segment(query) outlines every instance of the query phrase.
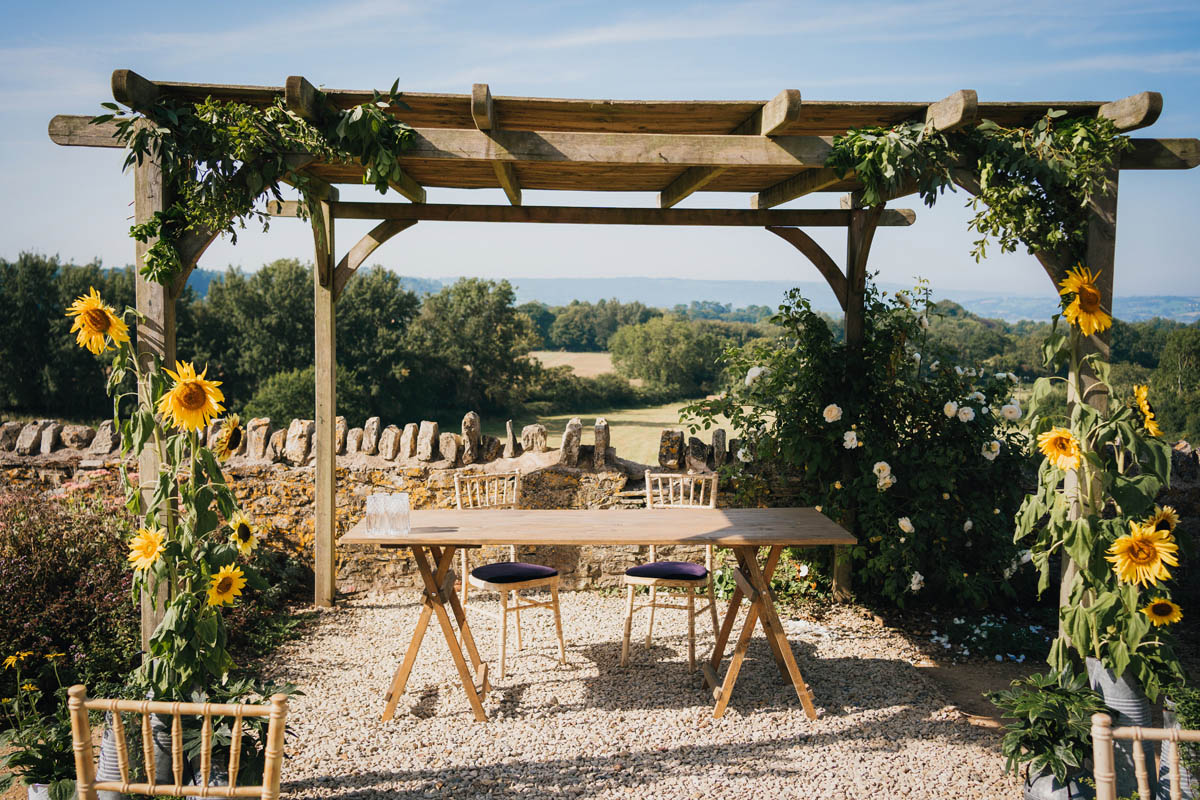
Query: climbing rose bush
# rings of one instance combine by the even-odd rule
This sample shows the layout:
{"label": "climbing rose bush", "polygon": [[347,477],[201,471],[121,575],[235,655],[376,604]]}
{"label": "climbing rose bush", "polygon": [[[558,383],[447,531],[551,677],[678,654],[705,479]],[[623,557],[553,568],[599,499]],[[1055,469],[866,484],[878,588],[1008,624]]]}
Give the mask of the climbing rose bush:
{"label": "climbing rose bush", "polygon": [[[723,395],[688,407],[694,430],[712,427],[719,414],[730,419],[744,454],[724,469],[731,480],[744,480],[748,473],[778,471],[800,483],[799,503],[814,506],[855,533],[860,543],[851,549],[856,593],[887,599],[902,606],[918,601],[983,606],[1014,594],[1007,581],[1022,562],[1013,540],[1013,518],[1022,498],[1020,473],[1028,442],[1018,426],[1020,403],[1014,398],[1015,376],[948,361],[945,354],[925,353],[929,316],[938,312],[924,289],[887,300],[869,285],[861,356],[853,356],[798,291],[792,290],[772,322],[781,327],[779,337],[728,350],[724,357],[734,381]],[[847,371],[846,363],[862,365]]]}

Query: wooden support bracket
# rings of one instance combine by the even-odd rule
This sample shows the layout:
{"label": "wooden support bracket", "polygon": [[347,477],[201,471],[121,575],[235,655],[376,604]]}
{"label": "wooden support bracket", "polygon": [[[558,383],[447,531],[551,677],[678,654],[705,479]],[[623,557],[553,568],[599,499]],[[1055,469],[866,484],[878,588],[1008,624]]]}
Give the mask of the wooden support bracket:
{"label": "wooden support bracket", "polygon": [[767,230],[786,240],[807,257],[822,274],[830,286],[844,311],[846,309],[848,288],[846,276],[826,251],[802,229],[793,227],[768,226]]}
{"label": "wooden support bracket", "polygon": [[361,265],[377,248],[402,231],[416,224],[417,220],[385,220],[377,225],[359,240],[340,261],[334,271],[333,291],[335,301],[339,298],[349,280]]}

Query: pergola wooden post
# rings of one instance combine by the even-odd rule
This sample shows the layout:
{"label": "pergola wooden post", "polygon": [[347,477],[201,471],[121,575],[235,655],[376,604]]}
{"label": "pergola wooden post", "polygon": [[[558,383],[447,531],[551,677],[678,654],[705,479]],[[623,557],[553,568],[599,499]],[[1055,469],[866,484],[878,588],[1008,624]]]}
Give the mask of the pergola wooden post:
{"label": "pergola wooden post", "polygon": [[[335,589],[336,468],[332,437],[336,406],[335,303],[357,268],[383,243],[420,220],[540,223],[766,227],[798,248],[826,278],[846,313],[847,344],[861,342],[867,255],[877,225],[911,225],[914,213],[852,203],[841,209],[774,209],[778,205],[815,192],[856,193],[863,185],[853,174],[840,176],[825,165],[833,137],[853,128],[921,120],[942,131],[988,119],[1005,126],[1031,125],[1050,108],[1111,119],[1120,132],[1152,125],[1161,111],[1162,97],[1150,91],[1115,101],[980,102],[974,90],[960,90],[936,102],[805,101],[798,90],[786,89],[768,101],[616,101],[493,96],[487,84],[475,84],[469,94],[402,93],[405,108],[394,112],[414,128],[414,145],[399,160],[403,170],[390,186],[409,203],[340,203],[334,185],[361,183],[364,171],[357,164],[323,163],[306,152],[288,156],[306,178],[306,189],[320,201],[315,220],[316,480],[314,530],[317,604],[331,604]],[[113,98],[136,110],[149,111],[159,98],[191,103],[209,98],[266,107],[283,97],[289,110],[310,121],[373,99],[371,91],[319,90],[299,75],[276,87],[153,82],[124,69],[113,74]],[[179,243],[184,268],[169,290],[138,280],[138,307],[148,318],[138,331],[139,352],[174,358],[174,301],[213,233],[194,230]],[[1190,169],[1200,164],[1200,139],[1135,138],[1119,169]],[[522,206],[522,190],[654,192],[657,208]],[[1110,308],[1117,183],[1114,170],[1110,191],[1095,198],[1087,265],[1102,272],[1105,305]],[[90,117],[59,115],[50,121],[49,138],[63,146],[117,147],[113,123],[91,125]],[[425,186],[501,189],[510,205],[426,204]],[[166,207],[165,184],[150,163],[135,174],[138,222]],[[847,227],[847,254],[844,272],[801,228],[818,226]],[[373,219],[379,223],[338,261],[334,255],[335,218]],[[674,208],[695,192],[738,192],[750,195],[750,209]],[[1056,281],[1069,265],[1057,253],[1037,254]],[[848,562],[838,559],[834,592],[844,597],[849,589]],[[296,202],[272,207],[272,214],[295,217],[301,212]],[[159,466],[152,454],[142,457],[142,475],[154,474]],[[955,180],[971,191],[976,177],[962,172]],[[1099,336],[1089,346],[1104,352],[1107,340]],[[139,266],[148,247],[138,245]]]}

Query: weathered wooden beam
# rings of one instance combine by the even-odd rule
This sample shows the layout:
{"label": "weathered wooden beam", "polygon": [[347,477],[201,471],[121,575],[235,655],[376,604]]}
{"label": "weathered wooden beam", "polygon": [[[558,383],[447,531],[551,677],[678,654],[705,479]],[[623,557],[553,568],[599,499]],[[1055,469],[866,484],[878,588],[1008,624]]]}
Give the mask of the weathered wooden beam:
{"label": "weathered wooden beam", "polygon": [[1200,139],[1192,138],[1166,139],[1156,138],[1131,138],[1133,150],[1121,153],[1120,163],[1121,169],[1149,170],[1154,169],[1192,169],[1200,164]]}
{"label": "weathered wooden beam", "polygon": [[1110,119],[1119,131],[1129,131],[1150,126],[1158,119],[1162,110],[1162,97],[1160,93],[1146,91],[1104,104],[1097,110],[1097,117]]}
{"label": "weathered wooden beam", "polygon": [[117,131],[116,123],[112,122],[96,125],[90,123],[92,117],[79,115],[57,115],[50,120],[48,127],[48,137],[55,143],[61,146],[75,146],[113,148],[123,148],[124,144],[113,138]]}
{"label": "weathered wooden beam", "polygon": [[322,201],[311,220],[314,235],[315,255],[314,285],[315,459],[314,518],[314,604],[327,607],[333,604],[336,586],[336,459],[334,446],[336,410],[336,312],[333,279],[334,266],[335,224],[329,203]]}
{"label": "weathered wooden beam", "polygon": [[706,185],[727,170],[721,168],[691,167],[686,169],[659,192],[659,204],[661,208],[670,208]]}
{"label": "weathered wooden beam", "polygon": [[416,181],[407,173],[401,170],[398,178],[389,181],[389,186],[395,191],[409,200],[414,203],[426,203],[426,189]]}
{"label": "weathered wooden beam", "polygon": [[841,178],[833,168],[821,167],[807,170],[773,185],[752,196],[750,206],[755,209],[768,209],[802,196],[825,189],[840,182],[855,177],[852,171]]}
{"label": "weathered wooden beam", "polygon": [[[372,202],[337,202],[331,204],[334,218],[384,220],[401,219],[436,221],[583,224],[764,227],[773,226],[804,227],[845,227],[850,226],[852,211],[824,209],[749,210],[745,209],[675,209],[543,206],[515,206],[459,204],[419,204]],[[908,209],[887,209],[879,218],[878,225],[893,227],[909,227],[915,220],[915,211]],[[299,203],[268,203],[268,212],[275,216],[300,217]]]}
{"label": "weathered wooden beam", "polygon": [[929,105],[926,112],[926,124],[931,123],[936,130],[943,131],[950,131],[975,122],[978,111],[978,99],[976,91],[968,89],[958,91],[941,100]]}
{"label": "weathered wooden beam", "polygon": [[159,86],[129,69],[118,69],[113,72],[111,79],[111,84],[113,96],[116,101],[138,111],[143,111],[151,107],[162,95]]}
{"label": "weathered wooden beam", "polygon": [[846,310],[848,289],[847,278],[832,258],[821,246],[800,228],[792,227],[768,226],[767,230],[789,242],[815,265],[830,286],[843,310]]}
{"label": "weathered wooden beam", "polygon": [[385,220],[377,225],[368,233],[361,238],[340,261],[334,271],[333,293],[335,301],[339,299],[347,283],[361,265],[376,249],[402,231],[417,224],[417,220]]}
{"label": "weathered wooden beam", "polygon": [[321,92],[302,76],[290,76],[286,79],[284,91],[285,103],[288,109],[306,121],[317,124],[327,118],[334,109]]}
{"label": "weathered wooden beam", "polygon": [[520,185],[513,164],[508,162],[493,162],[493,168],[499,183],[512,206],[520,206],[522,199]]}
{"label": "weathered wooden beam", "polygon": [[477,128],[482,131],[490,131],[497,127],[495,118],[494,105],[489,85],[485,83],[477,83],[473,85],[471,97],[471,115]]}
{"label": "weathered wooden beam", "polygon": [[792,89],[786,89],[781,92],[763,106],[761,113],[760,135],[770,136],[785,128],[791,123],[800,119],[802,115],[802,106],[801,91]]}

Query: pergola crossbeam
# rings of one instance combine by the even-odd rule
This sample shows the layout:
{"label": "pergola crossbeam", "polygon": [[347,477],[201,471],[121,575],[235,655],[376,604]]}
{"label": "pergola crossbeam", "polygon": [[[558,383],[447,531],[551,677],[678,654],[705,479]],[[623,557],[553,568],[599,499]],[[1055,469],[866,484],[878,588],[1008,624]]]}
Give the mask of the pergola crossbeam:
{"label": "pergola crossbeam", "polygon": [[1128,131],[1151,126],[1160,116],[1162,109],[1162,97],[1160,93],[1146,91],[1104,104],[1097,110],[1097,116],[1111,120],[1116,128],[1121,131]]}
{"label": "pergola crossbeam", "polygon": [[[471,114],[477,129],[485,133],[498,129],[499,127],[490,88],[487,83],[475,83],[472,90]],[[508,162],[496,161],[492,164],[499,186],[503,190],[511,205],[516,206],[521,205],[521,189],[514,165]]]}

